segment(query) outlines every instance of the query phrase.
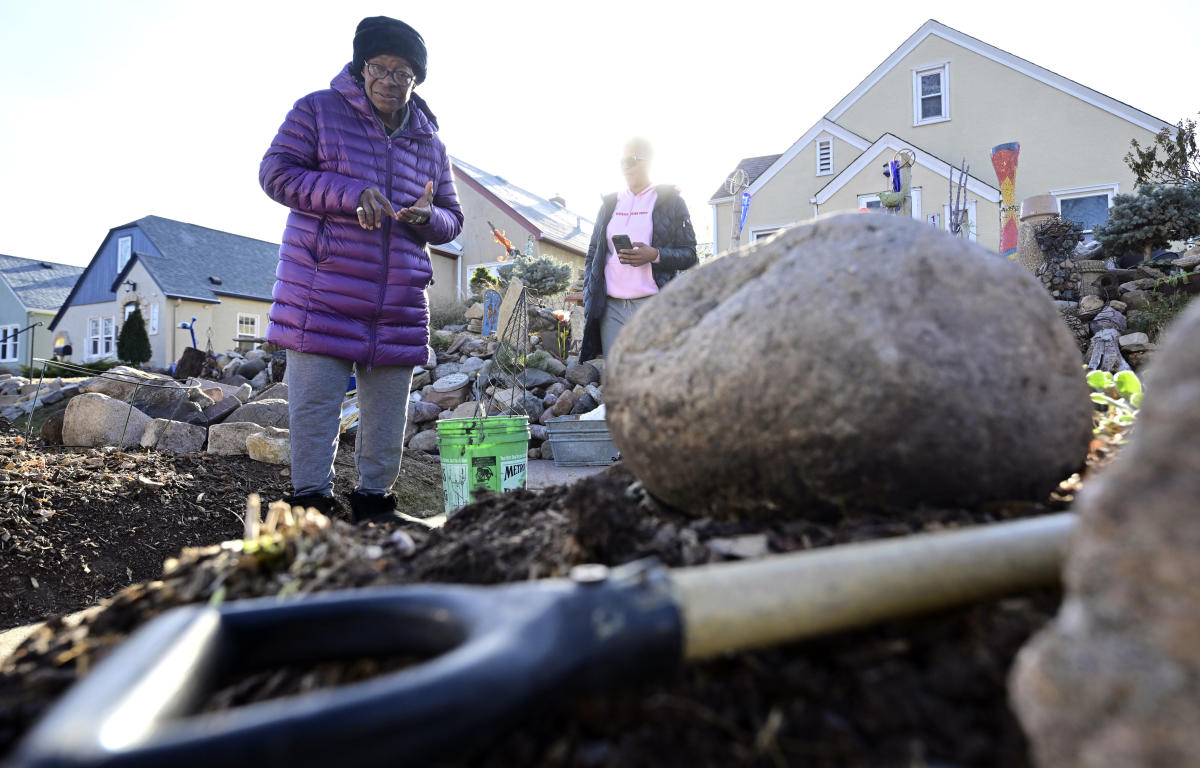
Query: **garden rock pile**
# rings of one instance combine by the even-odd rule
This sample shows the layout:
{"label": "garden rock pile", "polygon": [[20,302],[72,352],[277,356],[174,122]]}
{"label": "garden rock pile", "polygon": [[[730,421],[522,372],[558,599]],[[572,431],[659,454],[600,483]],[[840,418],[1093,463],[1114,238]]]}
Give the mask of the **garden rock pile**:
{"label": "garden rock pile", "polygon": [[[1164,268],[1142,265],[1133,270],[1093,268],[1086,265],[1103,265],[1103,262],[1077,259],[1076,263],[1084,268],[1081,289],[1084,295],[1077,301],[1058,301],[1059,308],[1079,347],[1084,353],[1084,363],[1090,369],[1115,373],[1124,370],[1141,370],[1158,347],[1146,332],[1132,330],[1142,315],[1152,312],[1154,299],[1182,290],[1193,291],[1192,282],[1200,288],[1200,277],[1195,271],[1200,264],[1200,246],[1167,263]],[[1078,245],[1075,255],[1079,257],[1095,251],[1095,242]]]}
{"label": "garden rock pile", "polygon": [[1200,412],[1195,406],[1200,379],[1200,306],[1192,306],[1169,331],[1160,357],[1146,377],[1147,396],[1131,440],[1119,458],[1087,484],[1075,506],[1081,520],[1065,566],[1066,595],[1056,620],[1021,651],[1011,680],[1012,702],[1030,739],[1039,765],[1060,768],[1104,766],[1179,766],[1196,764],[1196,735],[1200,727],[1200,561],[1194,556],[1200,545],[1200,519],[1195,512],[1200,487]]}
{"label": "garden rock pile", "polygon": [[410,449],[437,452],[436,422],[441,419],[513,414],[528,415],[530,422],[530,458],[553,459],[547,424],[554,419],[569,418],[591,412],[604,403],[602,382],[604,359],[582,362],[572,354],[564,360],[559,357],[557,333],[560,321],[545,308],[530,308],[528,318],[530,341],[523,367],[509,354],[505,354],[498,340],[482,337],[467,326],[451,326],[431,332],[435,348],[445,348],[436,355],[436,365],[415,374],[406,433],[406,444]]}
{"label": "garden rock pile", "polygon": [[[804,225],[679,276],[629,322],[608,360],[608,421],[613,440],[627,464],[653,494],[681,508],[713,514],[778,515],[807,505],[909,507],[917,504],[970,505],[993,500],[1041,499],[1083,463],[1091,435],[1091,409],[1076,349],[1042,286],[1022,266],[906,218],[847,214]],[[721,375],[713,375],[713,360],[720,361]]]}

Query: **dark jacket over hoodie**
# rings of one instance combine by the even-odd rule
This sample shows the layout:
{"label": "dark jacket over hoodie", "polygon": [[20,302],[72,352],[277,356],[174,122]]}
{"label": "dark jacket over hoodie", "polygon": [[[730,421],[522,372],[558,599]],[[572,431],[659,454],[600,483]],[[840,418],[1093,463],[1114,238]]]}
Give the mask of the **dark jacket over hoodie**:
{"label": "dark jacket over hoodie", "polygon": [[[669,185],[655,186],[657,198],[652,214],[652,233],[650,245],[659,250],[659,262],[651,264],[655,284],[661,289],[680,272],[697,264],[696,240],[688,209],[676,187]],[[608,256],[607,228],[617,202],[617,193],[604,197],[586,257],[584,287],[585,328],[581,346],[580,361],[586,361],[603,354],[600,332],[600,327],[607,302],[605,267]]]}
{"label": "dark jacket over hoodie", "polygon": [[[351,360],[364,365],[421,365],[427,360],[428,314],[425,292],[433,273],[425,245],[448,243],[460,233],[463,221],[447,153],[436,133],[438,123],[423,100],[414,94],[410,100],[408,126],[394,137],[389,136],[348,66],[331,83],[331,88],[302,97],[293,107],[263,159],[259,171],[260,184],[271,198],[291,209],[284,232],[266,340],[283,348]],[[424,225],[409,225],[385,217],[382,229],[364,230],[358,224],[356,211],[362,191],[371,186],[379,188],[397,210],[411,205],[422,196],[426,182],[435,182],[430,220]]]}

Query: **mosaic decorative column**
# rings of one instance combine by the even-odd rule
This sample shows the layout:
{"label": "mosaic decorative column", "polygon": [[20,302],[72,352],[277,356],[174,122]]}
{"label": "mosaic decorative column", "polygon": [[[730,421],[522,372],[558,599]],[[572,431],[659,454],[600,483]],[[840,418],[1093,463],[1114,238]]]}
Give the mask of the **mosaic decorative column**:
{"label": "mosaic decorative column", "polygon": [[1015,177],[1018,161],[1020,146],[1018,142],[1010,142],[993,147],[991,151],[991,160],[1000,184],[1002,208],[1000,222],[1001,226],[999,251],[1002,256],[1016,260],[1018,240],[1018,208],[1015,198]]}

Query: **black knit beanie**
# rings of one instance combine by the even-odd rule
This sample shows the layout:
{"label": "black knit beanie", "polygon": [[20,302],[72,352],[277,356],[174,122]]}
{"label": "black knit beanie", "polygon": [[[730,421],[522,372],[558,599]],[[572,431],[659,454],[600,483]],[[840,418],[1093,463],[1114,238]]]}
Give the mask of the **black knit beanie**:
{"label": "black knit beanie", "polygon": [[417,84],[423,82],[426,77],[427,54],[424,41],[420,34],[408,24],[386,16],[363,18],[357,27],[353,43],[353,58],[351,69],[355,77],[361,77],[362,70],[367,60],[382,54],[400,56],[407,60],[412,67]]}

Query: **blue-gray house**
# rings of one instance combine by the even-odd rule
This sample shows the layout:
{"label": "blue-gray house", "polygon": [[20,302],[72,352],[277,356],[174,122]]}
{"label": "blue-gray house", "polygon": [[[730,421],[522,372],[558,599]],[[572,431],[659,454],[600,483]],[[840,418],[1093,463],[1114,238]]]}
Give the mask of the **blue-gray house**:
{"label": "blue-gray house", "polygon": [[56,313],[65,301],[83,268],[75,266],[11,256],[0,254],[0,370],[16,373],[21,366],[31,366],[34,358],[47,359],[53,351],[49,326]]}
{"label": "blue-gray house", "polygon": [[248,348],[260,342],[265,332],[280,245],[158,216],[148,216],[110,230],[50,325],[57,346],[70,345],[72,353],[67,359],[76,363],[115,358],[120,326],[136,307],[140,308],[151,343],[151,366],[168,368],[192,342],[193,333],[197,347],[218,352],[236,348]]}

